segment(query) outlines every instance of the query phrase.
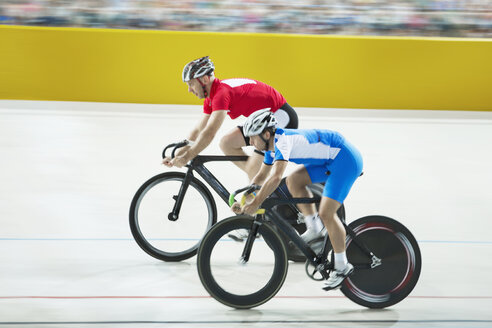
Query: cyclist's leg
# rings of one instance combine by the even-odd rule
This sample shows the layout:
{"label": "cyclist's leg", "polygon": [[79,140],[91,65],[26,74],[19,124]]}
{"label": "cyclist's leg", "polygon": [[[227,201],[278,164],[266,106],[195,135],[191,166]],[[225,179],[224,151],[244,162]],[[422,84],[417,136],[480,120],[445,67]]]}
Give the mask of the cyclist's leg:
{"label": "cyclist's leg", "polygon": [[338,217],[337,211],[341,205],[341,203],[329,197],[323,196],[320,203],[319,214],[327,230],[335,253],[341,253],[345,251],[345,230],[343,225]]}
{"label": "cyclist's leg", "polygon": [[[247,154],[243,151],[242,147],[249,145],[249,138],[244,137],[242,130],[242,126],[238,126],[223,136],[219,144],[221,148],[225,155],[230,156],[244,156]],[[247,161],[233,162],[234,164],[247,173],[248,177],[251,180],[255,176],[259,169],[263,160],[263,155],[256,152],[254,152]]]}
{"label": "cyclist's leg", "polygon": [[329,290],[337,288],[342,284],[343,280],[351,274],[355,268],[348,262],[345,250],[345,243],[346,233],[343,225],[337,215],[337,211],[341,204],[340,202],[329,197],[323,196],[320,204],[319,213],[328,232],[328,235],[333,248],[334,256],[334,269],[330,274],[329,278],[325,281],[323,289],[325,290]]}
{"label": "cyclist's leg", "polygon": [[[310,176],[305,166],[300,166],[290,174],[286,179],[286,184],[288,189],[293,198],[308,197],[314,197],[310,191],[307,186],[312,183]],[[313,215],[316,213],[316,208],[314,204],[297,204],[297,206],[301,212],[304,216]]]}
{"label": "cyclist's leg", "polygon": [[[293,197],[312,197],[313,195],[307,187],[310,183],[324,182],[326,179],[326,166],[306,165],[308,166],[301,166],[288,176],[286,180],[286,184],[290,192]],[[306,226],[306,231],[301,236],[304,241],[308,243],[324,236],[324,226],[317,213],[315,204],[297,204],[298,208],[302,212]]]}
{"label": "cyclist's leg", "polygon": [[264,159],[264,154],[254,149],[253,153],[252,154],[246,163],[246,167],[245,170],[248,175],[250,182],[258,172],[259,171]]}
{"label": "cyclist's leg", "polygon": [[348,262],[345,251],[345,242],[346,234],[345,229],[337,215],[337,211],[347,196],[353,184],[360,175],[362,171],[362,158],[358,150],[347,142],[342,146],[338,155],[327,167],[329,175],[326,181],[322,199],[320,205],[320,216],[328,232],[333,247],[335,260],[334,269],[329,278],[325,283],[324,290],[329,290],[338,287],[346,277],[353,272],[353,266]]}
{"label": "cyclist's leg", "polygon": [[358,150],[349,143],[345,142],[336,158],[326,166],[328,176],[325,183],[322,200],[320,204],[320,215],[324,224],[328,231],[335,253],[339,253],[345,251],[345,230],[337,215],[337,211],[344,201],[357,178],[359,177],[362,171],[362,159]]}
{"label": "cyclist's leg", "polygon": [[[248,145],[248,144],[242,132],[242,127],[238,126],[230,131],[221,138],[219,145],[224,154],[230,156],[235,156],[237,155],[242,156],[246,155],[242,148],[243,147]],[[242,162],[235,162],[236,165],[241,164],[245,164]]]}

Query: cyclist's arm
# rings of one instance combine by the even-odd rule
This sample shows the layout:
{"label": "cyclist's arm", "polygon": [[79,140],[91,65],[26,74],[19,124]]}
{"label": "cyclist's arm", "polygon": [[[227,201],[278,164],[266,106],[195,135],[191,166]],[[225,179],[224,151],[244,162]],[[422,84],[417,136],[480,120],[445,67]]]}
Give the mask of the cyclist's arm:
{"label": "cyclist's arm", "polygon": [[260,185],[262,185],[268,176],[271,170],[272,166],[273,165],[268,165],[263,163],[261,166],[259,171],[258,172],[251,181],[251,184]]}
{"label": "cyclist's arm", "polygon": [[268,178],[262,186],[258,192],[253,202],[258,207],[262,204],[264,200],[274,192],[280,184],[281,181],[288,164],[288,161],[278,160],[274,162],[272,168],[271,173]]}
{"label": "cyclist's arm", "polygon": [[227,110],[214,110],[208,119],[205,125],[198,134],[194,144],[189,148],[184,156],[186,156],[188,160],[191,160],[207,147],[212,141],[223,122],[227,114]]}
{"label": "cyclist's arm", "polygon": [[188,139],[188,140],[195,141],[198,137],[201,131],[206,127],[211,115],[209,114],[204,114],[203,118],[202,118],[190,133]]}
{"label": "cyclist's arm", "polygon": [[[204,116],[197,124],[190,133],[187,139],[191,141],[195,141],[198,137],[200,133],[206,126],[210,117],[210,114],[204,114]],[[180,156],[184,154],[187,150],[189,150],[190,146],[186,146],[186,147],[181,148],[177,151],[176,156]]]}

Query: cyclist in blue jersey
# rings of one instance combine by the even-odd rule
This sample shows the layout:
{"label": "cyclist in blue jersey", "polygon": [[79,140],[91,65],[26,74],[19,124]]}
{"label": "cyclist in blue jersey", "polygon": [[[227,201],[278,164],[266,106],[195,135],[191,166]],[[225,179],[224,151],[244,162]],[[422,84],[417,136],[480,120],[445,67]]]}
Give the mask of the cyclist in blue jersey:
{"label": "cyclist in blue jersey", "polygon": [[306,130],[277,128],[275,119],[268,109],[258,111],[249,116],[243,127],[244,135],[250,137],[250,144],[259,150],[265,151],[264,162],[257,174],[251,182],[262,186],[254,199],[242,207],[238,204],[233,204],[233,212],[254,215],[261,204],[279,185],[289,161],[303,165],[298,168],[286,178],[286,184],[293,197],[313,197],[307,187],[311,183],[326,182],[317,214],[315,204],[298,204],[299,209],[306,218],[307,231],[301,236],[306,242],[322,236],[328,232],[334,251],[334,269],[326,281],[323,289],[328,290],[339,287],[345,278],[353,272],[353,266],[348,262],[345,251],[345,230],[337,215],[337,211],[347,196],[356,179],[361,175],[363,164],[360,152],[340,134],[334,131],[317,129],[310,129]]}

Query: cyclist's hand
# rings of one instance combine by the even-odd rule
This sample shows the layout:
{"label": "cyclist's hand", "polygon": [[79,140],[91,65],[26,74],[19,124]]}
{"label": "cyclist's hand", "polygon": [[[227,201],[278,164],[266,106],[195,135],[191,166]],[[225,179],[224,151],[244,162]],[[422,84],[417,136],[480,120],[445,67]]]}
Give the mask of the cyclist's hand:
{"label": "cyclist's hand", "polygon": [[176,167],[180,168],[187,164],[188,160],[185,156],[177,156],[171,160],[172,167],[173,166],[177,166]]}
{"label": "cyclist's hand", "polygon": [[231,207],[231,210],[236,214],[240,214],[242,213],[242,209],[241,206],[239,202],[235,202]]}
{"label": "cyclist's hand", "polygon": [[244,197],[246,197],[245,202],[245,204],[249,204],[254,201],[255,195],[255,194],[250,193],[252,194],[248,194]]}
{"label": "cyclist's hand", "polygon": [[167,157],[162,160],[162,164],[168,167],[172,167],[173,165],[172,161],[171,163],[171,158]]}
{"label": "cyclist's hand", "polygon": [[255,215],[259,208],[260,207],[253,202],[249,204],[245,204],[242,208],[242,213],[253,216]]}

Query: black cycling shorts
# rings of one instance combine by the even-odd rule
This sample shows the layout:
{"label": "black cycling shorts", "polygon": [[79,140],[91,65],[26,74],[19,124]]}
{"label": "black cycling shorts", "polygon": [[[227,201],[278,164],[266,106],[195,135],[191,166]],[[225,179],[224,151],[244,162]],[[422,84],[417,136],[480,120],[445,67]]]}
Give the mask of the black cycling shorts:
{"label": "black cycling shorts", "polygon": [[[284,103],[274,114],[278,123],[278,127],[283,128],[298,129],[298,117],[293,107],[291,107],[288,103]],[[247,146],[249,146],[249,137],[244,137],[243,126],[239,124],[238,128],[239,128]]]}

